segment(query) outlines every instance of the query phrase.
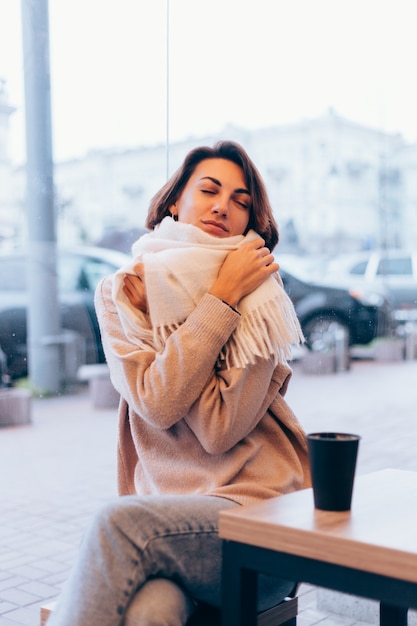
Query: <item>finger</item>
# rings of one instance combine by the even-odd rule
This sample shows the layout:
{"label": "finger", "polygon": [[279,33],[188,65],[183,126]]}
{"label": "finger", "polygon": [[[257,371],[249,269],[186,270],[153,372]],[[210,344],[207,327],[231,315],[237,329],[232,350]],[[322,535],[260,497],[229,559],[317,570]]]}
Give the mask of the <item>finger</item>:
{"label": "finger", "polygon": [[126,274],[124,278],[124,284],[130,286],[128,287],[132,290],[141,288],[143,283],[142,284],[142,279],[138,276],[134,276],[130,274]]}
{"label": "finger", "polygon": [[138,262],[140,263],[135,264],[133,268],[134,271],[136,275],[137,276],[142,279],[143,279],[144,271],[144,267],[142,262]]}
{"label": "finger", "polygon": [[122,288],[123,293],[127,296],[130,301],[133,296],[133,295],[128,285],[124,284]]}
{"label": "finger", "polygon": [[274,256],[273,256],[268,248],[265,247],[259,250],[258,251],[258,255],[262,263],[262,264],[269,265],[275,262]]}
{"label": "finger", "polygon": [[265,246],[265,242],[261,237],[257,237],[257,238],[244,243],[242,247],[243,248],[249,250],[256,250],[261,248]]}
{"label": "finger", "polygon": [[264,239],[260,237],[256,239],[253,241],[255,249],[261,249],[265,247],[265,241],[263,240]]}
{"label": "finger", "polygon": [[267,251],[268,252],[263,255],[263,259],[266,265],[269,265],[274,262],[274,257]]}
{"label": "finger", "polygon": [[126,290],[133,296],[135,296],[136,292],[142,287],[142,282],[138,277],[134,277],[130,275],[127,275],[124,280],[123,287],[124,292]]}
{"label": "finger", "polygon": [[132,291],[127,288],[123,288],[123,291],[128,299],[131,305],[137,308],[143,309],[144,303],[144,302],[138,295],[135,291]]}
{"label": "finger", "polygon": [[134,281],[129,278],[124,282],[123,289],[126,293],[127,290],[129,293],[133,295],[136,293],[137,289],[137,288],[134,283]]}

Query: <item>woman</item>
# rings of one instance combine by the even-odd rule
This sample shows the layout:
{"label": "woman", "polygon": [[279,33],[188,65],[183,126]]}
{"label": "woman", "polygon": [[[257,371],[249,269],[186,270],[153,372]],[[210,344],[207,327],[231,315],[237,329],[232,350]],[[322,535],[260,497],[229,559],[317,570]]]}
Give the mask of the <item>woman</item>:
{"label": "woman", "polygon": [[[118,459],[118,484],[121,497],[99,512],[86,537],[76,566],[50,625],[184,625],[198,602],[220,606],[221,542],[216,533],[219,511],[310,486],[304,432],[283,398],[292,372],[287,363],[293,345],[303,338],[292,305],[281,286],[271,251],[278,241],[278,232],[262,179],[241,145],[222,141],[212,148],[204,147],[191,151],[178,171],[151,201],[146,226],[152,230],[133,246],[135,262],[101,283],[96,292],[96,308],[113,385],[120,393]],[[263,577],[260,588],[260,609],[275,605],[290,592],[295,582]]]}

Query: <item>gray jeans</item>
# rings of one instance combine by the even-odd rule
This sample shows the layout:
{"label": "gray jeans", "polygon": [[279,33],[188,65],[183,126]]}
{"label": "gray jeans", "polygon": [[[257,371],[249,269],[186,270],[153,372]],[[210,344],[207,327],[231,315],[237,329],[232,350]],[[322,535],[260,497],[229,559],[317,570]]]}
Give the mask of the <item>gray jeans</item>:
{"label": "gray jeans", "polygon": [[[49,626],[183,626],[199,600],[219,607],[221,600],[221,540],[218,536],[218,512],[238,505],[226,499],[207,496],[173,496],[126,496],[118,498],[101,509],[95,517],[82,543],[77,561],[59,599],[58,605],[47,622]],[[260,608],[267,608],[281,601],[294,588],[294,582],[260,577]]]}

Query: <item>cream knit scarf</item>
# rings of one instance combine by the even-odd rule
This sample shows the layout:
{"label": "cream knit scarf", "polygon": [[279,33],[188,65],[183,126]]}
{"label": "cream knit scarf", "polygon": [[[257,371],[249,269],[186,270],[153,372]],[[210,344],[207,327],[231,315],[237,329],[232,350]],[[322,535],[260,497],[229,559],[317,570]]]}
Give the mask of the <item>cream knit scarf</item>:
{"label": "cream knit scarf", "polygon": [[[113,296],[124,331],[129,340],[139,347],[161,351],[169,335],[182,324],[214,282],[224,258],[229,252],[238,248],[245,242],[259,236],[252,230],[245,236],[241,235],[225,238],[212,236],[195,226],[175,221],[167,216],[152,232],[141,237],[132,247],[135,260],[117,272],[113,285]],[[241,314],[239,324],[223,348],[218,360],[229,368],[233,366],[244,368],[247,364],[255,362],[255,357],[268,358],[273,356],[276,363],[285,361],[292,356],[291,347],[303,341],[302,331],[291,301],[280,284],[280,280],[271,276],[259,287],[240,301],[238,309]],[[139,260],[143,262],[148,309],[148,316],[132,306],[122,290],[123,276],[127,273],[134,274],[133,267]]]}

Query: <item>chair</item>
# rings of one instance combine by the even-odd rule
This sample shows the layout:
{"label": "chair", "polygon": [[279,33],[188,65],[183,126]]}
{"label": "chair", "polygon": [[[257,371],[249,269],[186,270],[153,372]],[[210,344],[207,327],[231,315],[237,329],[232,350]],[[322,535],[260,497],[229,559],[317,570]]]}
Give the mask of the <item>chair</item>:
{"label": "chair", "polygon": [[[275,606],[258,614],[257,619],[257,626],[296,626],[296,620],[298,613],[298,599],[296,595],[298,589],[298,585],[290,595],[281,602]],[[205,604],[201,604],[196,611],[187,622],[187,626],[221,626],[221,610]]]}

